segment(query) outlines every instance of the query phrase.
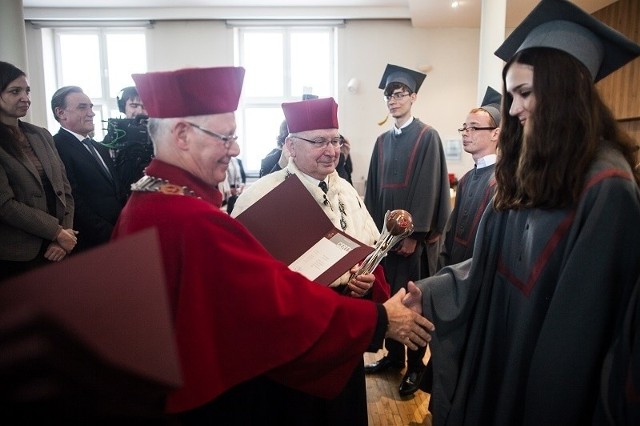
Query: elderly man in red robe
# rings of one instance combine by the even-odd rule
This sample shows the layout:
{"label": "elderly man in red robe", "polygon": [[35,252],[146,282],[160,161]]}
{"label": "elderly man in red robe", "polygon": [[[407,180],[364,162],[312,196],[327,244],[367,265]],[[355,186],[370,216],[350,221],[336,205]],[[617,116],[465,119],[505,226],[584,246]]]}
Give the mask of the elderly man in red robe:
{"label": "elderly man in red robe", "polygon": [[[277,395],[277,388],[285,386],[325,398],[337,395],[369,346],[380,344],[385,335],[414,347],[425,346],[433,329],[429,322],[402,304],[403,293],[382,304],[339,296],[329,289],[313,283],[270,256],[242,225],[220,210],[221,195],[216,186],[224,179],[230,159],[238,155],[235,116],[245,71],[237,67],[220,67],[137,74],[133,78],[150,115],[149,134],[154,143],[155,157],[145,171],[145,176],[132,187],[133,192],[112,235],[116,239],[154,226],[159,234],[179,353],[185,385],[169,395],[165,406],[168,413],[178,413],[183,424],[279,424],[278,413],[270,408],[264,395]],[[314,422],[313,413],[309,413],[309,422]]]}

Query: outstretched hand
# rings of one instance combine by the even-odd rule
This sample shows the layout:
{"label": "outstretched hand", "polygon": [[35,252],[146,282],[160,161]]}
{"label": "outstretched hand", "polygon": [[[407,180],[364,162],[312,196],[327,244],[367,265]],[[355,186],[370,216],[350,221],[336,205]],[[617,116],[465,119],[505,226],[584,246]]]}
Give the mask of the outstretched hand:
{"label": "outstretched hand", "polygon": [[408,281],[408,291],[402,300],[403,304],[418,314],[422,314],[422,293],[420,289],[416,285],[413,281]]}
{"label": "outstretched hand", "polygon": [[[387,312],[389,322],[386,336],[404,344],[412,350],[416,350],[420,347],[424,347],[431,339],[431,334],[435,329],[431,322],[403,304],[403,300],[407,294],[405,289],[401,289],[391,298],[383,304]],[[415,305],[415,301],[409,302]],[[413,294],[412,298],[416,298]]]}

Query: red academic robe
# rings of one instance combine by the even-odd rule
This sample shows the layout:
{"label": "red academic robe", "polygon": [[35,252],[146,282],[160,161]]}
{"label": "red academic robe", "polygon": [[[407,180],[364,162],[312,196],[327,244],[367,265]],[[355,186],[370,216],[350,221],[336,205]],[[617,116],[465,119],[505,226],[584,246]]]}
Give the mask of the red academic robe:
{"label": "red academic robe", "polygon": [[188,187],[196,196],[169,195],[157,192],[133,192],[114,229],[113,238],[117,239],[150,227],[155,227],[159,234],[180,359],[182,364],[184,385],[168,396],[166,408],[169,413],[181,412],[202,406],[236,385],[260,375],[299,390],[323,397],[335,397],[341,389],[371,342],[376,328],[377,310],[375,303],[340,296],[326,288],[311,282],[272,257],[241,224],[220,210],[221,194],[200,180],[181,169],[154,159],[145,171],[147,175],[165,179],[176,185]]}

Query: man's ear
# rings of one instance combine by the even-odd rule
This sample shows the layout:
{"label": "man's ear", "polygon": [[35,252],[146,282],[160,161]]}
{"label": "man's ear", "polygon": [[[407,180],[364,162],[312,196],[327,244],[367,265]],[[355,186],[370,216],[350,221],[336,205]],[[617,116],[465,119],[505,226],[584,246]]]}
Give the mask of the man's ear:
{"label": "man's ear", "polygon": [[60,107],[55,107],[54,114],[58,121],[62,121],[62,120],[64,113],[64,109]]}
{"label": "man's ear", "polygon": [[290,156],[291,157],[295,158],[295,143],[293,142],[293,138],[289,137],[288,136],[285,140],[285,148],[288,152]]}
{"label": "man's ear", "polygon": [[500,131],[501,131],[500,127],[498,127],[491,132],[493,132],[492,139],[493,139],[497,142],[499,139]]}
{"label": "man's ear", "polygon": [[178,148],[185,150],[189,147],[189,142],[190,126],[186,122],[182,121],[177,121],[172,127],[171,131],[174,136],[176,143]]}

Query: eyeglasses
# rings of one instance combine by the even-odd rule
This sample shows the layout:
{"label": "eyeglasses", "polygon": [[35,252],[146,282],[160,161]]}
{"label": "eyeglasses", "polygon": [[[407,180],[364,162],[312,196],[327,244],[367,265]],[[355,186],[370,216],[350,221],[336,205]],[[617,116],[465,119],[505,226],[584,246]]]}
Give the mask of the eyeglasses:
{"label": "eyeglasses", "polygon": [[402,100],[404,97],[412,95],[410,94],[412,93],[404,92],[399,92],[397,93],[393,93],[390,95],[384,95],[384,99],[388,102],[392,100],[392,99],[396,101]]}
{"label": "eyeglasses", "polygon": [[493,130],[497,128],[498,127],[485,127],[471,126],[467,126],[469,127],[464,127],[457,129],[460,134],[461,134],[466,131],[470,134],[471,134],[478,130]]}
{"label": "eyeglasses", "polygon": [[229,149],[233,143],[237,141],[238,137],[237,135],[227,136],[229,135],[224,135],[211,131],[200,126],[194,123],[186,121],[186,123],[193,127],[198,129],[208,135],[219,139],[223,142],[225,149]]}
{"label": "eyeglasses", "polygon": [[290,136],[303,140],[312,144],[314,148],[323,149],[330,145],[335,148],[343,146],[343,139],[340,137],[329,139],[319,138],[312,140],[301,137],[294,135]]}

